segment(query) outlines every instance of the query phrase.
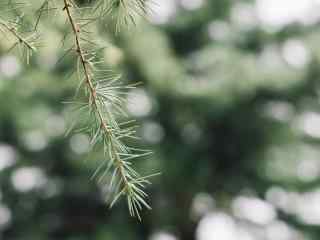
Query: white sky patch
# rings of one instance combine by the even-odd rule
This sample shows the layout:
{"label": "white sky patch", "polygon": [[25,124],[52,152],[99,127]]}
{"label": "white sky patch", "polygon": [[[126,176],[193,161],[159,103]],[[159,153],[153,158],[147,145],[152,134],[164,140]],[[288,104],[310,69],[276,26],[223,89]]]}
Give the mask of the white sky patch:
{"label": "white sky patch", "polygon": [[282,53],[284,58],[287,63],[293,67],[300,69],[304,67],[310,62],[311,58],[311,57],[310,53],[306,47],[303,42],[297,39],[288,39],[284,44],[282,48]]}
{"label": "white sky patch", "polygon": [[165,133],[163,128],[159,123],[151,121],[147,121],[142,124],[142,127],[141,132],[143,139],[149,143],[154,144],[161,142],[164,137]]}
{"label": "white sky patch", "polygon": [[258,62],[260,68],[261,66],[261,70],[267,72],[272,72],[282,70],[283,67],[285,63],[280,53],[278,46],[274,45],[269,45],[265,46],[262,52],[259,57]]}
{"label": "white sky patch", "polygon": [[18,169],[13,172],[11,177],[11,181],[15,189],[20,192],[26,192],[30,191],[34,189],[40,188],[46,184],[47,180],[47,179],[44,173],[40,168],[32,167],[23,167]]}
{"label": "white sky patch", "polygon": [[161,4],[160,2],[153,5],[152,4],[152,8],[150,8],[148,15],[149,15],[150,21],[156,24],[164,24],[168,22],[175,14],[177,10],[177,6],[175,1],[171,0],[161,0]]}
{"label": "white sky patch", "polygon": [[70,140],[70,146],[73,152],[80,155],[88,152],[90,147],[90,141],[88,136],[84,134],[76,134],[72,136]]}
{"label": "white sky patch", "polygon": [[12,216],[10,209],[4,205],[0,204],[0,229],[6,226],[10,223]]}
{"label": "white sky patch", "polygon": [[286,212],[291,212],[290,205],[290,203],[294,204],[296,202],[293,200],[297,198],[292,197],[293,195],[289,193],[284,189],[280,187],[276,186],[273,186],[269,188],[266,193],[266,197],[267,201],[276,207]]}
{"label": "white sky patch", "polygon": [[271,30],[277,30],[289,24],[294,22],[298,22],[304,24],[311,24],[316,22],[320,15],[319,12],[319,0],[279,0],[256,0],[256,9],[258,17],[262,24]]}
{"label": "white sky patch", "polygon": [[41,131],[39,130],[34,130],[27,133],[23,136],[23,141],[25,145],[29,150],[34,151],[40,151],[44,149],[48,144],[48,140],[47,136]]}
{"label": "white sky patch", "polygon": [[241,29],[246,30],[250,30],[255,27],[256,27],[258,23],[257,18],[256,12],[254,6],[252,5],[253,4],[240,2],[238,3],[233,4],[231,11],[231,20],[233,24],[234,24]]}
{"label": "white sky patch", "polygon": [[270,101],[264,106],[263,111],[263,113],[265,116],[281,122],[287,122],[292,119],[292,118],[294,115],[294,108],[290,103],[282,101]]}
{"label": "white sky patch", "polygon": [[302,130],[305,134],[315,138],[320,138],[320,114],[316,112],[305,112],[298,118],[297,122],[298,128]]}
{"label": "white sky patch", "polygon": [[320,178],[320,174],[319,149],[309,144],[292,144],[285,146],[273,146],[266,152],[266,156],[268,160],[265,164],[265,173],[268,178],[276,180],[282,180],[282,179],[298,181],[303,182],[311,182]]}
{"label": "white sky patch", "polygon": [[[316,189],[313,191],[303,193],[293,192],[289,192],[279,187],[272,187],[267,191],[266,196],[269,202],[276,206],[285,212],[292,215],[296,216],[299,220],[305,224],[315,225],[320,226],[320,189]],[[284,228],[277,226],[274,229],[268,229],[272,232],[277,231],[281,231],[277,228]],[[290,240],[295,238],[289,238]]]}
{"label": "white sky patch", "polygon": [[162,231],[152,234],[150,238],[148,239],[151,240],[178,240],[177,237],[172,234],[168,232]]}
{"label": "white sky patch", "polygon": [[127,108],[128,110],[133,116],[138,117],[144,117],[150,114],[151,111],[153,106],[152,105],[152,101],[150,97],[144,89],[133,89],[135,90],[131,90],[128,94],[127,101]]}
{"label": "white sky patch", "polygon": [[211,214],[207,214],[204,218],[202,218],[196,230],[196,239],[199,240],[213,240],[211,239],[220,240],[236,240],[236,226],[235,222],[232,217],[224,213],[209,213]]}
{"label": "white sky patch", "polygon": [[21,71],[21,65],[16,56],[5,56],[1,58],[0,59],[0,74],[4,75],[5,77],[10,78],[14,77],[20,73]]}
{"label": "white sky patch", "polygon": [[300,200],[297,205],[296,208],[296,214],[299,219],[303,222],[307,224],[318,225],[320,225],[320,203],[319,205],[320,199],[320,190],[316,190],[316,191],[306,193],[300,196]]}
{"label": "white sky patch", "polygon": [[4,144],[0,144],[0,171],[15,164],[16,160],[16,152],[14,148],[8,145]]}
{"label": "white sky patch", "polygon": [[311,182],[318,179],[320,176],[320,170],[319,151],[315,148],[305,146],[302,150],[301,157],[302,158],[298,161],[297,168],[297,177],[302,181],[307,182]]}
{"label": "white sky patch", "polygon": [[215,201],[211,195],[207,193],[197,193],[194,197],[192,201],[191,212],[191,216],[193,219],[197,219],[203,216],[207,213],[211,211],[215,208]]}
{"label": "white sky patch", "polygon": [[215,213],[210,213],[203,217],[200,221],[196,230],[196,240],[253,240],[258,239],[259,233],[258,229],[251,225],[247,225],[242,222],[237,221],[229,215],[225,213],[221,212],[213,212]]}
{"label": "white sky patch", "polygon": [[56,137],[64,134],[66,128],[66,124],[64,119],[61,115],[53,114],[52,115],[48,117],[45,123],[46,131],[46,132],[49,136]]}
{"label": "white sky patch", "polygon": [[229,39],[231,35],[231,28],[229,24],[225,21],[219,20],[215,20],[217,21],[212,21],[208,26],[208,32],[209,36],[212,40],[219,41],[225,41]]}
{"label": "white sky patch", "polygon": [[277,215],[275,210],[273,206],[269,203],[260,199],[252,197],[247,197],[242,196],[235,198],[235,199],[232,204],[232,210],[233,208],[234,215],[240,218],[245,219],[257,224],[264,225],[265,225],[271,222],[275,219]]}
{"label": "white sky patch", "polygon": [[300,239],[304,239],[298,237],[298,233],[290,227],[285,223],[277,220],[278,221],[275,221],[266,227],[266,238],[269,240],[274,240],[276,235],[276,239],[279,240],[287,240]]}

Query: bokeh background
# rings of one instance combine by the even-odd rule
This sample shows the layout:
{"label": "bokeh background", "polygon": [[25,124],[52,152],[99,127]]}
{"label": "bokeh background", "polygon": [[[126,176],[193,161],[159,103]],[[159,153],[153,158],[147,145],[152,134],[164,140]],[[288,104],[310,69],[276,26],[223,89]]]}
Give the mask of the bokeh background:
{"label": "bokeh background", "polygon": [[[320,84],[320,0],[154,0],[147,22],[139,21],[137,27],[116,36],[107,27],[97,38],[109,43],[104,52],[105,65],[122,71],[128,82],[142,81],[143,85],[128,94],[127,110],[139,123],[140,144],[153,150],[153,156],[136,162],[137,167],[146,173],[161,171],[162,175],[153,179],[153,185],[148,189],[153,210],[142,212],[143,222],[130,218],[124,200],[110,210],[101,189],[90,177],[99,162],[103,160],[100,152],[88,153],[89,145],[87,136],[80,134],[64,136],[68,123],[68,109],[62,102],[72,98],[77,80],[71,75],[74,69],[72,56],[59,61],[64,52],[61,40],[69,28],[63,20],[50,16],[42,23],[46,33],[42,38],[45,44],[28,66],[18,55],[7,51],[11,43],[2,35],[0,39],[0,239],[9,240],[225,240],[314,240],[320,239]],[[32,0],[30,6],[23,10],[32,12],[41,2]]]}

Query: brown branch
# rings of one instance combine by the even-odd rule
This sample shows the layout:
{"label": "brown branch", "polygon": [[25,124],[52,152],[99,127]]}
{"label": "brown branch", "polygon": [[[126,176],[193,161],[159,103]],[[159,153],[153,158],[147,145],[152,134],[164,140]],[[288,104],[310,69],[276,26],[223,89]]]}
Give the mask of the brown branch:
{"label": "brown branch", "polygon": [[112,130],[109,129],[105,119],[104,120],[103,114],[99,107],[99,101],[97,98],[97,94],[91,77],[90,70],[88,66],[87,61],[84,55],[84,51],[81,45],[80,29],[76,23],[73,17],[71,10],[72,7],[68,0],[64,0],[64,6],[63,10],[65,11],[73,32],[75,38],[75,42],[76,52],[80,60],[84,73],[85,81],[88,88],[90,92],[89,102],[91,100],[93,105],[96,110],[99,120],[101,126],[103,130],[110,140],[110,147],[113,154],[116,166],[119,170],[121,181],[123,184],[124,189],[127,189],[130,183],[126,176],[124,166],[118,152],[112,139],[113,135]]}

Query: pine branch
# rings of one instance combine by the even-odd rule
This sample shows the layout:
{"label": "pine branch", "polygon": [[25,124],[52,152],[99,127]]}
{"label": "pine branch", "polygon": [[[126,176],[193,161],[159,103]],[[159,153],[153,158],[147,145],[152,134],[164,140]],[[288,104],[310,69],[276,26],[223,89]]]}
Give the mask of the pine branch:
{"label": "pine branch", "polygon": [[87,102],[80,107],[80,111],[89,109],[90,117],[88,122],[89,126],[82,129],[91,133],[91,141],[92,145],[102,141],[105,155],[108,156],[109,160],[101,164],[94,174],[95,178],[102,170],[102,173],[98,179],[100,183],[108,176],[111,178],[109,187],[114,191],[114,197],[110,205],[112,207],[117,200],[122,196],[126,196],[129,211],[132,216],[136,216],[140,219],[140,212],[143,207],[150,209],[150,206],[146,202],[147,195],[144,191],[145,185],[150,183],[147,179],[153,175],[146,177],[142,177],[132,168],[130,160],[145,156],[151,152],[128,147],[120,140],[123,138],[134,138],[135,129],[131,128],[122,129],[115,119],[113,112],[117,112],[119,114],[123,114],[122,105],[123,99],[120,97],[124,90],[134,86],[128,86],[114,85],[120,78],[117,76],[105,74],[109,71],[96,68],[100,61],[95,61],[96,55],[95,51],[88,51],[84,48],[85,43],[94,44],[86,36],[86,32],[82,28],[87,24],[82,24],[87,19],[75,17],[75,14],[82,11],[70,0],[63,0],[64,4],[63,10],[66,14],[69,23],[74,37],[74,49],[79,59],[78,64],[79,65],[78,74],[80,82],[80,87],[84,86],[87,97]]}

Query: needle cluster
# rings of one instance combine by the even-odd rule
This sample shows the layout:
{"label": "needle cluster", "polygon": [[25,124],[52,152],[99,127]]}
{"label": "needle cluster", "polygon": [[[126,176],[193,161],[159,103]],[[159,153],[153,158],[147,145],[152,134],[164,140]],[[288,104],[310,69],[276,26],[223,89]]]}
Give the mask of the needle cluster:
{"label": "needle cluster", "polygon": [[131,24],[135,24],[136,23],[136,19],[139,15],[140,16],[144,17],[146,13],[147,9],[146,4],[146,0],[102,0],[97,2],[96,9],[99,9],[100,15],[102,17],[107,16],[105,15],[110,15],[111,17],[116,19],[116,32],[120,31],[122,26],[127,26]]}
{"label": "needle cluster", "polygon": [[13,44],[8,51],[9,51],[15,48],[18,48],[20,54],[27,62],[29,65],[30,58],[34,52],[36,52],[37,48],[39,45],[39,36],[36,32],[32,31],[23,31],[23,15],[18,13],[17,10],[25,6],[25,4],[21,3],[12,3],[10,0],[7,4],[0,6],[1,8],[8,9],[15,12],[14,17],[8,20],[0,17],[0,33],[7,38],[14,38],[15,40]]}

